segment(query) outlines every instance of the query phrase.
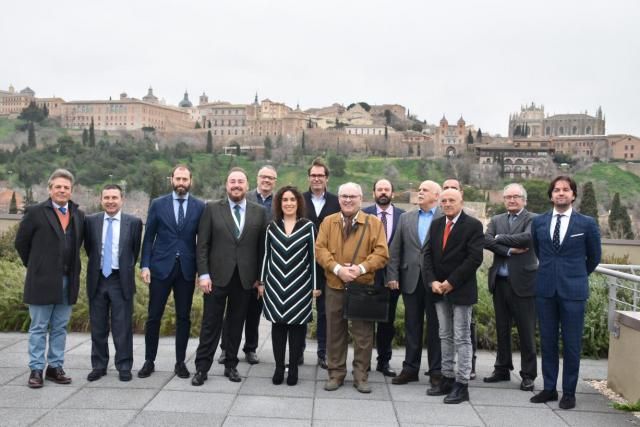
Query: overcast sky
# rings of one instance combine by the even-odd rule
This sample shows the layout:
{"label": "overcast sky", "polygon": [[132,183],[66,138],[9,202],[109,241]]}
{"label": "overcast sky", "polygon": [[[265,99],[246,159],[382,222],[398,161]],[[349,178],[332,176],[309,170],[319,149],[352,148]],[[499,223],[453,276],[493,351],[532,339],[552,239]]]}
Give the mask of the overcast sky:
{"label": "overcast sky", "polygon": [[580,0],[386,1],[371,0],[271,1],[157,1],[63,1],[40,0],[3,2],[0,15],[0,89],[32,87],[38,96],[60,96],[66,100],[107,99],[124,91],[140,99],[151,84],[157,96],[176,106],[186,89],[195,105],[203,90],[212,100],[249,103],[257,90],[259,97],[307,108],[363,101],[373,104],[400,103],[427,123],[438,122],[444,113],[451,123],[462,116],[485,132],[507,134],[508,114],[519,110],[522,104],[544,104],[546,113],[594,112],[601,105],[607,120],[607,132],[640,134],[640,2],[635,0]]}

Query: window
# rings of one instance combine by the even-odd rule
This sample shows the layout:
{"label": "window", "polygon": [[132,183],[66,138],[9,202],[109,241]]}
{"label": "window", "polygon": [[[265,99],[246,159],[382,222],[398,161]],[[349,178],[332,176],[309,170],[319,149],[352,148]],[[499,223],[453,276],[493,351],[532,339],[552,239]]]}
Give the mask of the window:
{"label": "window", "polygon": [[587,135],[591,134],[591,128],[589,125],[586,129],[586,132],[585,132]]}
{"label": "window", "polygon": [[572,134],[575,135],[577,134],[577,128],[575,125],[572,129]]}
{"label": "window", "polygon": [[559,133],[560,135],[564,135],[564,127],[561,126],[559,129]]}

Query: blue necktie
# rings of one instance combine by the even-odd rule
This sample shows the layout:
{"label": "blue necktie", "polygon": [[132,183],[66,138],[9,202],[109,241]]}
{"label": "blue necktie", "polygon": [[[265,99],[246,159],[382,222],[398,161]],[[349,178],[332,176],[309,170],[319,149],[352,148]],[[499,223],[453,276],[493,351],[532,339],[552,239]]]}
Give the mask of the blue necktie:
{"label": "blue necktie", "polygon": [[560,234],[561,218],[565,215],[559,214],[555,215],[557,217],[553,235],[552,242],[553,246],[556,251],[559,250],[561,244],[560,239]]}
{"label": "blue necktie", "polygon": [[114,218],[107,218],[108,224],[104,243],[103,254],[102,273],[106,279],[111,275],[112,271],[112,256],[113,234],[113,226],[112,226]]}
{"label": "blue necktie", "polygon": [[240,210],[240,206],[236,204],[233,209],[234,209],[234,215],[237,221],[236,226],[236,237],[239,237],[240,235],[241,215]]}
{"label": "blue necktie", "polygon": [[59,207],[58,210],[64,215],[66,215],[67,209],[66,207]]}
{"label": "blue necktie", "polygon": [[177,201],[179,202],[178,217],[178,221],[177,226],[178,224],[178,229],[182,229],[184,225],[185,216],[184,213],[183,204],[185,201],[185,199],[178,198]]}

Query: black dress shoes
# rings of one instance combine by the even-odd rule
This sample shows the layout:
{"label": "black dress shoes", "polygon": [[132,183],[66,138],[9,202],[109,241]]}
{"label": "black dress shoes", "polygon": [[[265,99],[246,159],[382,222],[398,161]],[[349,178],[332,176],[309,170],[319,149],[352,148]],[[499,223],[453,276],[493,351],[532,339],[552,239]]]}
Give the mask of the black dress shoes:
{"label": "black dress shoes", "polygon": [[279,367],[277,366],[274,372],[272,379],[272,383],[275,385],[279,385],[283,383],[284,379],[284,374],[285,370],[284,367]]}
{"label": "black dress shoes", "polygon": [[440,384],[443,379],[443,377],[441,373],[439,372],[434,372],[429,375],[429,382],[431,386],[435,386]]}
{"label": "black dress shoes", "polygon": [[559,403],[559,408],[567,410],[570,409],[574,408],[576,405],[576,399],[574,395],[569,395],[563,394],[563,395]]}
{"label": "black dress shoes", "polygon": [[186,366],[184,362],[177,362],[175,365],[174,369],[174,373],[180,378],[188,378],[190,377],[190,373]]}
{"label": "black dress shoes", "polygon": [[455,382],[450,393],[444,398],[443,402],[446,404],[457,404],[461,403],[465,401],[469,401],[468,384],[463,384],[459,382]]}
{"label": "black dress shoes", "polygon": [[380,372],[384,375],[382,376],[391,377],[396,377],[396,372],[392,369],[390,367],[388,363],[383,363],[385,364],[378,364],[376,370],[376,371]]}
{"label": "black dress shoes", "polygon": [[71,383],[72,379],[66,376],[66,374],[62,367],[55,367],[48,366],[45,373],[45,379],[52,381],[58,384],[67,384]]}
{"label": "black dress shoes", "polygon": [[287,385],[292,386],[296,385],[298,382],[298,366],[292,366],[294,367],[290,367],[288,373],[286,383],[287,381]]}
{"label": "black dress shoes", "polygon": [[120,371],[119,372],[119,380],[123,382],[126,382],[131,381],[132,377],[131,371],[129,370],[122,370]]}
{"label": "black dress shoes", "polygon": [[488,377],[484,377],[483,382],[488,383],[494,383],[504,381],[510,381],[510,373],[508,372],[502,372],[495,370],[494,370],[492,374]]}
{"label": "black dress shoes", "polygon": [[226,352],[224,351],[222,351],[218,359],[218,363],[224,365],[226,361]]}
{"label": "black dress shoes", "polygon": [[39,388],[43,387],[43,380],[42,371],[40,370],[32,370],[28,381],[28,387],[31,388]]}
{"label": "black dress shoes", "polygon": [[144,363],[142,368],[138,371],[137,376],[140,378],[146,378],[150,376],[155,370],[155,366],[153,361],[147,360]]}
{"label": "black dress shoes", "polygon": [[551,401],[557,401],[558,399],[558,394],[556,390],[542,390],[542,391],[530,398],[530,402],[533,403],[545,403]]}
{"label": "black dress shoes", "polygon": [[230,381],[235,382],[241,382],[241,378],[236,368],[234,367],[228,367],[230,368],[225,368],[224,372],[224,376],[229,378]]}
{"label": "black dress shoes", "polygon": [[415,382],[419,381],[418,375],[417,371],[412,373],[408,371],[403,369],[399,375],[392,379],[392,384],[397,385],[402,385],[406,384],[410,382]]}
{"label": "black dress shoes", "polygon": [[87,380],[91,382],[98,380],[102,377],[106,375],[106,369],[94,369],[87,375]]}
{"label": "black dress shoes", "polygon": [[208,377],[207,373],[201,371],[197,371],[194,375],[191,382],[193,386],[202,386],[204,383],[208,378]]}
{"label": "black dress shoes", "polygon": [[317,363],[318,366],[320,366],[320,368],[327,370],[328,368],[326,357],[318,356]]}
{"label": "black dress shoes", "polygon": [[299,358],[297,362],[298,364],[298,366],[302,366],[304,363],[304,352]]}
{"label": "black dress shoes", "polygon": [[252,365],[260,363],[259,362],[259,358],[258,358],[256,353],[252,351],[245,353],[245,358],[248,363]]}
{"label": "black dress shoes", "polygon": [[452,390],[455,382],[455,378],[449,378],[443,376],[440,381],[436,384],[427,389],[426,394],[430,396],[437,396],[448,395]]}
{"label": "black dress shoes", "polygon": [[533,391],[534,389],[534,382],[532,379],[528,378],[523,378],[521,383],[520,386],[520,390],[525,391]]}

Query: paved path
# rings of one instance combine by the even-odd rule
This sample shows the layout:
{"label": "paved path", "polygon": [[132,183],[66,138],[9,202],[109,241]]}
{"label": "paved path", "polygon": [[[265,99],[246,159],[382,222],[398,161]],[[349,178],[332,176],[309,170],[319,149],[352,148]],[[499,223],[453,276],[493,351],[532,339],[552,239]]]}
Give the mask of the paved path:
{"label": "paved path", "polygon": [[[370,376],[373,392],[367,395],[357,393],[348,375],[346,385],[334,392],[326,392],[323,387],[327,372],[315,367],[315,342],[310,342],[305,353],[305,364],[300,371],[300,382],[296,387],[270,384],[274,366],[268,325],[263,321],[259,355],[262,363],[252,366],[242,361],[238,367],[244,381],[233,384],[222,375],[223,367],[215,363],[208,381],[202,387],[192,387],[189,380],[177,378],[173,373],[174,355],[173,338],[162,338],[155,373],[149,378],[143,380],[136,377],[129,383],[118,382],[117,371],[110,369],[107,376],[93,383],[86,382],[86,376],[90,370],[90,338],[88,334],[73,333],[68,337],[65,370],[73,379],[72,385],[57,385],[47,381],[43,389],[31,390],[25,386],[28,376],[26,334],[10,333],[0,334],[0,425],[72,426],[117,425],[148,426],[333,426],[413,426],[436,425],[479,426],[623,426],[640,424],[634,416],[611,409],[606,399],[581,380],[578,386],[577,407],[569,411],[559,410],[556,402],[546,405],[535,405],[528,402],[533,393],[519,391],[519,378],[514,374],[511,381],[492,385],[483,384],[481,378],[491,372],[495,354],[481,351],[478,356],[478,378],[470,384],[471,402],[458,405],[444,405],[441,397],[426,397],[427,377],[422,375],[419,383],[396,386],[375,371]],[[607,361],[582,360],[581,378],[606,379]],[[134,336],[135,370],[141,366],[144,356],[144,336]],[[401,366],[404,349],[396,349],[391,366],[398,370]],[[188,366],[191,371],[197,340],[191,339],[188,350]]]}

